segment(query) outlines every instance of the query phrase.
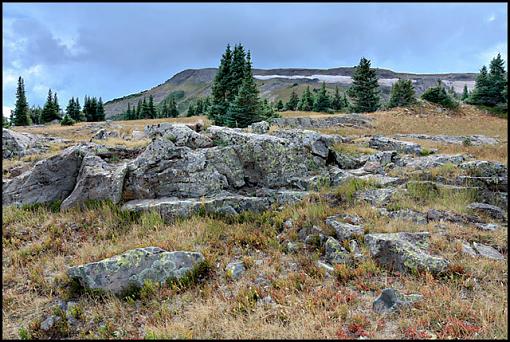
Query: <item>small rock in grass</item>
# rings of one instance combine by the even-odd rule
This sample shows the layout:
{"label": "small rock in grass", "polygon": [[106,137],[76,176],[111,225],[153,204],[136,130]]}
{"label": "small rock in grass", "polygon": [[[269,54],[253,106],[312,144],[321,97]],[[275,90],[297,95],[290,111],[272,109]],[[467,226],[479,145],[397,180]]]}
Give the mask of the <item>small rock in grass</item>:
{"label": "small rock in grass", "polygon": [[246,268],[243,261],[240,262],[233,262],[229,263],[226,267],[226,271],[227,277],[234,279],[239,279],[244,272],[246,271]]}
{"label": "small rock in grass", "polygon": [[391,288],[387,288],[382,291],[380,296],[373,302],[373,310],[379,313],[382,313],[396,311],[405,306],[408,306],[417,301],[422,299],[424,296],[417,294],[403,295]]}

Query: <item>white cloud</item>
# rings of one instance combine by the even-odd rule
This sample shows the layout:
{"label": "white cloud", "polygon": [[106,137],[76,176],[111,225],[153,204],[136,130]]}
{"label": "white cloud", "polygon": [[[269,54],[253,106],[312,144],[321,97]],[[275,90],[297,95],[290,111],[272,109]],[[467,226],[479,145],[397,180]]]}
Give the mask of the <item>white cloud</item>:
{"label": "white cloud", "polygon": [[488,66],[491,60],[500,52],[501,56],[505,61],[508,66],[507,51],[507,43],[505,42],[501,42],[490,48],[480,53],[479,54],[478,56],[482,64]]}
{"label": "white cloud", "polygon": [[490,22],[492,22],[496,20],[496,18],[495,14],[491,14],[487,20]]}
{"label": "white cloud", "polygon": [[10,117],[11,111],[13,108],[7,106],[3,106],[3,116],[7,118],[9,118]]}

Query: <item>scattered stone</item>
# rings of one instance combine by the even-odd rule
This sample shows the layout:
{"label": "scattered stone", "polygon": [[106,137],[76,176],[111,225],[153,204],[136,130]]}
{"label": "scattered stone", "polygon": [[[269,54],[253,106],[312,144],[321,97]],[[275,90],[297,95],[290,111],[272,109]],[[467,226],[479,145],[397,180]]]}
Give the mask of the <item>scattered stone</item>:
{"label": "scattered stone", "polygon": [[393,219],[397,219],[411,221],[417,224],[427,224],[428,222],[426,214],[409,209],[402,209],[394,211],[389,211],[385,208],[379,208],[378,210],[380,215],[389,217]]}
{"label": "scattered stone", "polygon": [[293,220],[291,219],[286,220],[283,224],[283,229],[291,229],[293,226]]}
{"label": "scattered stone", "polygon": [[373,206],[383,206],[389,203],[390,200],[397,190],[393,188],[383,188],[381,189],[373,189],[356,193],[355,195],[357,199],[362,200],[369,202]]}
{"label": "scattered stone", "polygon": [[464,224],[473,223],[484,223],[479,218],[474,216],[464,215],[448,211],[434,209],[429,209],[426,214],[428,222],[433,221],[437,221],[442,222],[446,221],[454,223],[460,223]]}
{"label": "scattered stone", "polygon": [[478,229],[486,231],[494,231],[498,229],[499,229],[499,226],[497,224],[489,223],[485,224],[481,223],[476,223],[475,225]]}
{"label": "scattered stone", "polygon": [[42,322],[41,321],[40,328],[40,329],[46,332],[50,331],[55,325],[57,323],[61,320],[61,317],[53,315],[51,315]]}
{"label": "scattered stone", "polygon": [[391,288],[387,288],[382,291],[380,296],[373,302],[373,310],[379,313],[392,312],[397,311],[402,308],[411,305],[415,302],[422,299],[424,297],[418,294],[404,295],[401,294],[397,291]]}
{"label": "scattered stone", "polygon": [[320,268],[324,269],[326,272],[330,274],[333,273],[334,269],[330,264],[323,262],[319,260],[317,262],[317,266]]}
{"label": "scattered stone", "polygon": [[490,259],[499,260],[504,260],[504,256],[494,248],[493,247],[482,244],[475,242],[473,242],[473,248],[482,256]]}
{"label": "scattered stone", "polygon": [[187,275],[195,269],[198,265],[204,261],[202,253],[181,251],[169,252],[157,247],[147,247],[130,250],[122,254],[103,260],[69,268],[68,273],[69,277],[76,280],[86,289],[97,290],[121,294],[125,291],[134,286],[139,288],[143,286],[145,280],[150,280],[162,284],[171,279],[179,279]]}
{"label": "scattered stone", "polygon": [[366,161],[359,158],[335,151],[333,151],[333,153],[335,160],[336,164],[342,169],[356,169],[362,167],[365,163]]}
{"label": "scattered stone", "polygon": [[242,274],[246,271],[246,268],[243,261],[239,262],[230,262],[226,267],[226,276],[229,278],[236,280],[240,278]]}
{"label": "scattered stone", "polygon": [[467,243],[462,243],[462,252],[471,256],[476,257],[478,256],[477,252]]}
{"label": "scattered stone", "polygon": [[482,177],[507,177],[508,172],[507,167],[503,164],[498,162],[490,161],[477,160],[473,161],[465,162],[459,165],[459,167],[467,171],[469,175],[473,176]]}
{"label": "scattered stone", "polygon": [[401,179],[397,177],[393,177],[378,175],[379,174],[375,175],[369,174],[371,175],[365,175],[358,178],[361,179],[369,181],[374,183],[380,186],[386,186],[397,185],[402,183]]}
{"label": "scattered stone", "polygon": [[109,131],[103,128],[102,128],[93,135],[91,139],[101,140],[105,140],[111,138],[118,138],[120,135],[118,131]]}
{"label": "scattered stone", "polygon": [[396,165],[412,169],[419,170],[423,170],[432,168],[440,166],[447,164],[460,165],[467,158],[461,154],[456,155],[431,155],[424,157],[418,157],[406,156],[396,162]]}
{"label": "scattered stone", "polygon": [[270,125],[268,122],[264,121],[260,121],[252,124],[248,127],[251,129],[252,133],[261,134],[265,134],[269,131]]}
{"label": "scattered stone", "polygon": [[337,240],[341,242],[341,241],[350,239],[358,235],[363,235],[364,231],[364,227],[357,225],[353,225],[348,223],[344,223],[337,221],[335,216],[330,217],[326,218],[325,223],[336,231],[336,236]]}
{"label": "scattered stone", "polygon": [[347,263],[351,262],[351,258],[348,251],[341,245],[339,241],[330,236],[325,243],[325,257],[328,262],[332,264]]}
{"label": "scattered stone", "polygon": [[141,140],[145,138],[146,138],[145,133],[142,131],[137,130],[133,130],[131,134],[131,139],[134,140]]}

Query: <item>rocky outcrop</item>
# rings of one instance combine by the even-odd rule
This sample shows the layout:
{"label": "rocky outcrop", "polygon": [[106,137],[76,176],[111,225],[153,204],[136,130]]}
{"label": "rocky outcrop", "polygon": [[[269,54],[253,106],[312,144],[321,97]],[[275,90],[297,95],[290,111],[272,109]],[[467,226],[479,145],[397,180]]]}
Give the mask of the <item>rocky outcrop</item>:
{"label": "rocky outcrop", "polygon": [[80,205],[89,200],[103,200],[108,199],[116,204],[120,202],[122,195],[123,184],[127,169],[127,164],[123,163],[116,165],[111,165],[107,163],[99,157],[91,154],[84,157],[81,166],[73,192],[62,202],[61,209],[66,209],[76,205]]}
{"label": "rocky outcrop", "polygon": [[311,128],[328,128],[336,126],[344,126],[364,128],[371,127],[371,118],[367,116],[359,114],[343,114],[345,115],[340,115],[321,117],[306,117],[284,118],[279,118],[273,119],[272,123],[279,127]]}
{"label": "rocky outcrop", "polygon": [[475,203],[468,204],[467,208],[472,211],[477,213],[481,213],[490,217],[494,219],[501,220],[506,220],[506,212],[500,208],[495,206],[483,203]]}
{"label": "rocky outcrop", "polygon": [[157,247],[147,247],[145,248],[138,248],[110,258],[99,261],[69,268],[68,275],[71,279],[78,281],[86,290],[90,290],[102,292],[109,292],[117,295],[121,295],[134,288],[142,288],[146,279],[157,283],[164,284],[165,282],[182,278],[195,271],[205,259],[201,253],[181,251],[169,252]]}
{"label": "rocky outcrop", "polygon": [[389,203],[390,200],[397,191],[395,188],[384,188],[380,189],[375,189],[363,191],[356,192],[355,196],[358,200],[362,200],[367,202],[374,206],[383,206]]}
{"label": "rocky outcrop", "polygon": [[406,156],[402,157],[397,163],[398,166],[406,167],[411,169],[420,170],[424,170],[432,168],[441,166],[447,164],[459,165],[466,160],[466,156],[459,154],[454,155],[430,155],[425,157],[415,158],[417,157]]}
{"label": "rocky outcrop", "polygon": [[430,235],[428,232],[412,233],[403,232],[401,233],[371,234],[365,234],[365,241],[369,248],[370,253],[372,257],[377,263],[394,271],[405,272],[427,271],[433,273],[441,273],[447,270],[448,263],[445,259],[431,255],[426,252]]}
{"label": "rocky outcrop", "polygon": [[61,143],[66,141],[63,139],[38,135],[22,132],[18,132],[4,128],[2,130],[2,148],[3,158],[6,159],[17,157],[22,157],[28,155],[47,151],[50,143]]}
{"label": "rocky outcrop", "polygon": [[157,137],[162,137],[172,142],[177,146],[185,146],[193,149],[209,147],[213,146],[211,139],[204,135],[200,134],[183,124],[163,123],[155,125],[147,125],[144,130],[145,136],[153,139]]}
{"label": "rocky outcrop", "polygon": [[477,146],[482,145],[493,145],[498,143],[497,139],[481,135],[462,136],[440,135],[412,134],[396,134],[395,137],[398,138],[406,138],[422,140],[426,140],[435,141],[448,144],[460,144]]}

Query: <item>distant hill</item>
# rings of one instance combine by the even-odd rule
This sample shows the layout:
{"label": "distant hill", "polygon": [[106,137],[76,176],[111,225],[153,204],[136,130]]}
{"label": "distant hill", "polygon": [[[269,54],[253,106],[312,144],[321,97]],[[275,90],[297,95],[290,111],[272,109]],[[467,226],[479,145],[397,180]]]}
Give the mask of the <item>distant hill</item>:
{"label": "distant hill", "polygon": [[[336,85],[343,90],[350,86],[353,67],[342,67],[329,69],[304,69],[292,68],[270,69],[252,69],[262,97],[272,101],[280,100],[287,101],[293,89],[300,95],[308,85],[312,89],[318,89],[322,81],[326,82],[327,88],[333,91]],[[152,95],[156,105],[171,96],[175,97],[180,112],[184,114],[190,103],[199,97],[210,95],[212,83],[218,68],[205,68],[203,69],[188,69],[178,73],[165,82],[145,91],[110,100],[105,103],[105,111],[107,119],[124,112],[127,108],[128,104],[135,105],[139,100]],[[376,69],[383,98],[387,99],[392,84],[399,78],[412,80],[418,95],[441,79],[446,86],[453,86],[456,92],[461,93],[465,83],[470,90],[474,87],[475,73],[423,74],[401,73],[385,69]]]}

